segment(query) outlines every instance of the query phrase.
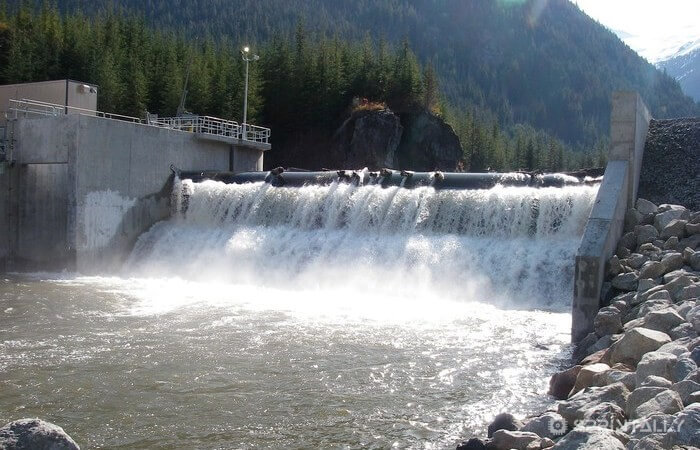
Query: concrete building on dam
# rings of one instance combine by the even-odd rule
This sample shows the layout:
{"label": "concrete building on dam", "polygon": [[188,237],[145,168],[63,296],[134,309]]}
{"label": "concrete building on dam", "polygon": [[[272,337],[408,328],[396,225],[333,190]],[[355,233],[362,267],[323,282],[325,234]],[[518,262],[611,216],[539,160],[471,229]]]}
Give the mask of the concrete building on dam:
{"label": "concrete building on dam", "polygon": [[191,115],[163,118],[148,115],[143,119],[100,112],[96,108],[99,87],[69,79],[39,83],[0,86],[0,107],[3,111],[0,152],[0,270],[70,269],[88,273],[118,265],[125,258],[138,236],[155,223],[169,216],[171,166],[192,171],[204,170],[242,172],[262,170],[263,154],[270,149],[270,129],[207,116]]}

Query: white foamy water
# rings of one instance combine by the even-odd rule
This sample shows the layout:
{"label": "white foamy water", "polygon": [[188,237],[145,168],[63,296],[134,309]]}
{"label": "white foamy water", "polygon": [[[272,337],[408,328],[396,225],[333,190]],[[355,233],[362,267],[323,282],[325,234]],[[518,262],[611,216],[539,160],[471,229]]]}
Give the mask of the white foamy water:
{"label": "white foamy water", "polygon": [[119,276],[85,277],[68,274],[44,274],[0,280],[0,423],[36,415],[61,425],[85,448],[453,448],[460,439],[484,434],[487,423],[498,413],[506,410],[521,417],[544,410],[552,401],[545,396],[549,377],[568,358],[573,257],[597,187],[535,188],[496,188],[478,191],[444,191],[341,185],[276,188],[265,184],[227,185],[210,181],[196,184],[178,181],[173,196],[175,215],[143,235]]}
{"label": "white foamy water", "polygon": [[598,187],[584,186],[549,188],[497,187],[487,190],[438,190],[428,187],[414,189],[344,184],[282,188],[263,183],[237,185],[208,181],[197,183],[177,181],[174,191],[174,218],[156,225],[138,241],[129,264],[129,269],[153,276],[177,276],[200,281],[224,279],[233,284],[253,285],[306,291],[355,292],[359,295],[391,295],[476,301],[522,307],[530,305],[565,308],[570,302],[573,274],[573,256]]}

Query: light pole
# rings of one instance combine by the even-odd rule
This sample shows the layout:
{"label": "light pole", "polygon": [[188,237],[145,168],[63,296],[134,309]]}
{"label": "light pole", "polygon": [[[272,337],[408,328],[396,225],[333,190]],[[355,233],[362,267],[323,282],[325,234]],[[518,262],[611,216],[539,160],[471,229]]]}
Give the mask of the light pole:
{"label": "light pole", "polygon": [[248,88],[249,66],[249,62],[259,60],[259,56],[254,54],[252,56],[250,53],[250,49],[247,45],[241,50],[242,59],[246,62],[245,77],[244,107],[243,116],[243,135],[245,140],[247,140],[247,106]]}

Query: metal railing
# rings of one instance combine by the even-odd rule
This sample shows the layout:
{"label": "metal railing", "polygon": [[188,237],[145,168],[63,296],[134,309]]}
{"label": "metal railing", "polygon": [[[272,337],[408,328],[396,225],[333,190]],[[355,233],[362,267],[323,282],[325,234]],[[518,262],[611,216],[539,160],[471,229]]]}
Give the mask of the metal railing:
{"label": "metal railing", "polygon": [[259,143],[269,143],[271,129],[248,124],[240,124],[237,122],[209,116],[190,115],[189,116],[160,118],[149,118],[147,122],[151,125],[183,131],[226,137]]}
{"label": "metal railing", "polygon": [[142,123],[141,119],[135,117],[117,114],[113,113],[109,113],[83,108],[55,104],[29,99],[23,99],[19,100],[11,99],[6,118],[28,117],[32,115],[45,116],[58,116],[70,114],[79,114],[88,115],[137,123]]}
{"label": "metal railing", "polygon": [[148,115],[147,119],[143,120],[135,117],[103,112],[81,108],[55,104],[28,99],[15,100],[11,98],[6,118],[13,119],[21,117],[44,116],[59,116],[69,114],[82,114],[136,123],[182,131],[224,137],[258,143],[269,144],[271,129],[249,124],[239,124],[238,122],[209,116],[191,115],[179,117],[170,117],[164,118]]}

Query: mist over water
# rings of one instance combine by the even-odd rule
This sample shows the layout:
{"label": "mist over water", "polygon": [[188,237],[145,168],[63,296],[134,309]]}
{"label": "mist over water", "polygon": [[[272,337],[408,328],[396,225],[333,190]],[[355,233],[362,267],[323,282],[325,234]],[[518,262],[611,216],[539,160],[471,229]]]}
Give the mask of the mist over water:
{"label": "mist over water", "polygon": [[228,184],[211,181],[197,183],[177,181],[174,191],[174,218],[157,225],[140,239],[132,255],[129,267],[154,276],[178,276],[193,280],[225,280],[234,284],[249,284],[298,290],[327,290],[336,294],[347,291],[377,296],[390,295],[476,301],[519,307],[536,306],[557,309],[569,306],[573,279],[573,257],[597,188],[589,186],[550,188],[497,187],[487,190],[438,190],[428,187],[410,189],[340,184],[294,188],[273,187],[266,183]]}
{"label": "mist over water", "polygon": [[478,191],[443,191],[340,184],[287,189],[262,184],[228,185],[211,181],[196,183],[177,181],[173,193],[173,218],[158,224],[142,236],[121,272],[93,278],[66,274],[39,274],[0,281],[0,422],[36,415],[62,425],[81,445],[90,448],[327,448],[350,447],[445,448],[472,434],[482,434],[495,413],[508,410],[522,417],[545,408],[548,377],[568,355],[573,257],[598,187],[532,188],[497,187]]}

